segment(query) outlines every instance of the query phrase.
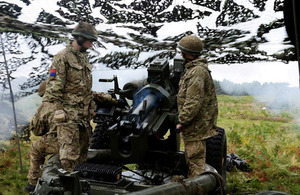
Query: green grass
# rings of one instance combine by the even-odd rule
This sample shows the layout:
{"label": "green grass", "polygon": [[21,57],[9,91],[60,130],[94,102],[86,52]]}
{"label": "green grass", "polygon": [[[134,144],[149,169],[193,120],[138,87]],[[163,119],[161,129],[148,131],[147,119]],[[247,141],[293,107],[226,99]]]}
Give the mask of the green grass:
{"label": "green grass", "polygon": [[[237,169],[227,173],[227,190],[228,194],[253,194],[264,191],[271,190],[285,192],[291,194],[296,194],[300,192],[300,127],[294,120],[296,113],[300,117],[299,108],[286,109],[281,111],[265,109],[266,105],[255,102],[254,98],[249,96],[238,97],[224,96],[218,96],[219,106],[219,111],[218,126],[223,127],[226,131],[228,147],[227,153],[234,153],[247,162],[254,170],[250,172],[243,172]],[[17,143],[16,141],[0,142],[0,195],[28,194],[20,191],[27,183],[27,174],[29,163],[30,142],[21,141],[21,147],[23,166],[23,173],[20,173],[20,166]],[[32,137],[32,141],[38,138]]]}
{"label": "green grass", "polygon": [[0,154],[0,195],[9,195],[24,194],[28,194],[21,191],[21,189],[27,185],[27,178],[26,178],[28,170],[29,164],[29,157],[30,143],[21,141],[21,148],[23,173],[21,173],[21,169],[19,157],[18,148],[16,140],[11,141],[1,141],[0,144],[1,151]]}
{"label": "green grass", "polygon": [[299,108],[293,108],[293,110],[288,110],[276,111],[265,109],[263,104],[255,102],[253,98],[249,96],[241,97],[218,96],[219,106],[219,115],[218,126],[223,127],[226,131],[228,147],[226,153],[234,153],[247,162],[254,170],[250,172],[245,172],[235,169],[227,174],[227,191],[229,194],[254,193],[270,190],[280,191],[292,194],[296,194],[300,192],[300,130],[299,125],[293,119],[293,115],[299,113]]}

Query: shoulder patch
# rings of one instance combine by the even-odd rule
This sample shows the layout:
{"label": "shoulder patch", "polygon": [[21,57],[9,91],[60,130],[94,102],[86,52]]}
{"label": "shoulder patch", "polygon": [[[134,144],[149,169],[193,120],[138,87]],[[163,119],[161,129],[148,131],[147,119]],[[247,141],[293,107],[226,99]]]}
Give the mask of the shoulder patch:
{"label": "shoulder patch", "polygon": [[51,69],[50,72],[50,76],[51,76],[55,77],[56,75],[56,69]]}

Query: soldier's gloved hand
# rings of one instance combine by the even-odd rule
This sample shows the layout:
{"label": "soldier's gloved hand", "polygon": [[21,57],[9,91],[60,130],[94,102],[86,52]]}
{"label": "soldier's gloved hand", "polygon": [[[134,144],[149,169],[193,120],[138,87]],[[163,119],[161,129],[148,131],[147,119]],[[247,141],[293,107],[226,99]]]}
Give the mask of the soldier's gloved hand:
{"label": "soldier's gloved hand", "polygon": [[93,92],[94,100],[97,102],[102,103],[112,101],[112,99],[113,99],[111,95],[106,93],[100,92]]}
{"label": "soldier's gloved hand", "polygon": [[65,114],[64,110],[56,110],[54,113],[54,120],[58,122],[65,122],[67,117],[66,112]]}
{"label": "soldier's gloved hand", "polygon": [[126,100],[120,99],[119,98],[117,105],[117,107],[121,108],[125,108],[127,105],[128,104],[124,101]]}

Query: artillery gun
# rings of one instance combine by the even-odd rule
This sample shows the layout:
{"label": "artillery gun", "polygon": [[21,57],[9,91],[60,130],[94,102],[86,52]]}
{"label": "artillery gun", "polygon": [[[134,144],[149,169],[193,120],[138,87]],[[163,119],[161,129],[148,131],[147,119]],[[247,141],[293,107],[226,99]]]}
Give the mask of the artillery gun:
{"label": "artillery gun", "polygon": [[[96,125],[88,154],[87,162],[77,165],[72,173],[68,173],[61,169],[57,155],[52,156],[45,165],[43,173],[33,194],[128,194],[223,194],[226,180],[226,138],[224,129],[219,128],[219,134],[207,140],[207,149],[206,172],[194,178],[187,178],[188,166],[184,152],[180,148],[180,135],[176,129],[177,112],[176,97],[178,90],[178,83],[184,68],[183,60],[175,57],[171,74],[168,61],[163,59],[155,59],[148,68],[148,78],[144,80],[125,84],[122,91],[119,87],[117,77],[110,79],[100,79],[99,82],[114,82],[114,89],[107,91],[114,97],[123,100],[126,104],[125,108],[119,108],[114,105],[96,105],[96,115],[93,120]],[[174,182],[175,178],[180,178],[179,182]]]}

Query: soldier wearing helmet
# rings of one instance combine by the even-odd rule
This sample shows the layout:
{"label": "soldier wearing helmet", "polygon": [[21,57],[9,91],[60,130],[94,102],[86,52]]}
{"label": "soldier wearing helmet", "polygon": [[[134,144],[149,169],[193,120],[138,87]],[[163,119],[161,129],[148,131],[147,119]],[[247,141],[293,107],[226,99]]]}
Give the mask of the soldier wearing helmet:
{"label": "soldier wearing helmet", "polygon": [[92,92],[92,67],[88,59],[88,54],[87,50],[93,46],[93,42],[97,40],[97,31],[91,24],[84,22],[79,22],[72,32],[74,38],[64,49],[54,56],[46,83],[41,85],[39,92],[43,97],[42,103],[39,107],[31,124],[32,133],[36,131],[41,138],[32,144],[30,156],[30,166],[28,174],[28,184],[24,190],[29,191],[33,191],[40,175],[40,166],[44,163],[46,155],[53,154],[59,154],[62,168],[71,173],[76,165],[86,160],[92,129],[90,125],[90,121],[94,113],[95,101],[115,104],[119,103],[108,94]]}
{"label": "soldier wearing helmet", "polygon": [[178,123],[176,128],[181,130],[185,146],[185,150],[189,165],[189,172],[188,177],[195,177],[200,175],[205,170],[206,150],[206,139],[218,134],[216,123],[218,114],[218,107],[214,83],[208,68],[207,60],[203,58],[199,58],[203,49],[203,42],[196,36],[190,35],[184,37],[179,41],[178,46],[181,52],[181,54],[186,63],[185,66],[185,71],[179,82],[179,91],[177,96],[178,110]]}
{"label": "soldier wearing helmet", "polygon": [[93,26],[88,23],[84,22],[80,22],[74,29],[72,32],[72,36],[73,36],[76,42],[80,47],[80,52],[84,52],[92,46],[92,42],[95,41],[97,41],[97,37],[98,35],[96,30]]}

